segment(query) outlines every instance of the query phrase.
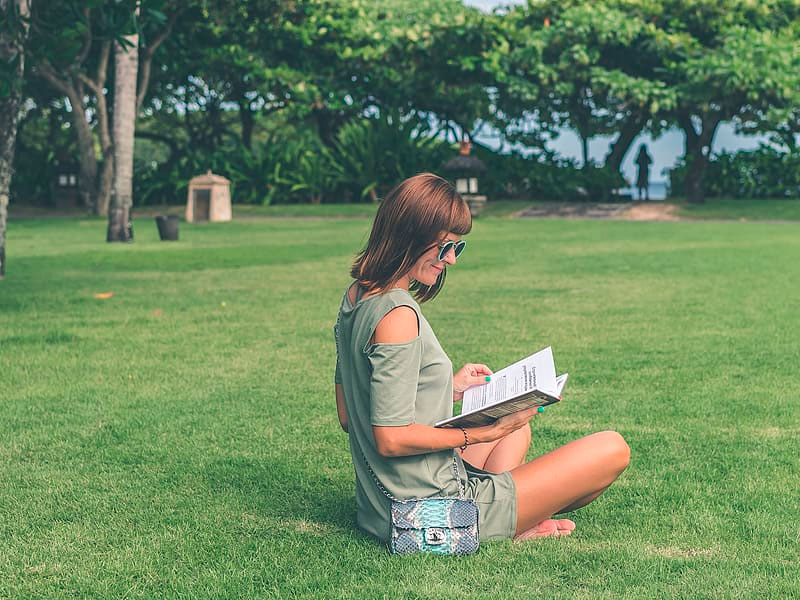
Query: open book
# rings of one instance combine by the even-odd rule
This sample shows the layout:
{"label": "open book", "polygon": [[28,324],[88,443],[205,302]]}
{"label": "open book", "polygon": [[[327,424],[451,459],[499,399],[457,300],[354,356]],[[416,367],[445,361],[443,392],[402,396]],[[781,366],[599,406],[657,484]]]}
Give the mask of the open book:
{"label": "open book", "polygon": [[569,374],[557,376],[551,346],[542,350],[496,372],[491,377],[491,381],[485,385],[473,386],[464,392],[461,414],[436,423],[435,427],[472,427],[486,425],[508,414],[534,406],[545,406],[559,401]]}

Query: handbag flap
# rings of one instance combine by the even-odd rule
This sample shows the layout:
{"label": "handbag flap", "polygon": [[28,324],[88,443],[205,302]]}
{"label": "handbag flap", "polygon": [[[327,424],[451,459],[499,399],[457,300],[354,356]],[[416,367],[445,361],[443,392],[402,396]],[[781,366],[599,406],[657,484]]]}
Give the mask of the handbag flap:
{"label": "handbag flap", "polygon": [[468,527],[476,525],[478,518],[478,507],[474,500],[457,498],[426,498],[391,502],[392,522],[397,528],[413,529],[461,527]]}

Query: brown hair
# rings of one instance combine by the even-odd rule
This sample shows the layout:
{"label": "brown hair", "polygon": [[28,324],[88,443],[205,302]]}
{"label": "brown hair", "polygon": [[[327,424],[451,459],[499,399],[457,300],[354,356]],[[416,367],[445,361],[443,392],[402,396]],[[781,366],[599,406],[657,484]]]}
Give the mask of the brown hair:
{"label": "brown hair", "polygon": [[[450,232],[462,235],[470,233],[472,222],[468,206],[451,184],[444,179],[431,173],[422,173],[402,181],[389,192],[378,209],[366,247],[357,255],[350,274],[367,292],[388,290],[392,284],[408,273],[416,262],[433,244],[437,243],[442,232]],[[445,268],[431,287],[415,281],[409,286],[420,303],[434,298],[443,285],[446,273]]]}

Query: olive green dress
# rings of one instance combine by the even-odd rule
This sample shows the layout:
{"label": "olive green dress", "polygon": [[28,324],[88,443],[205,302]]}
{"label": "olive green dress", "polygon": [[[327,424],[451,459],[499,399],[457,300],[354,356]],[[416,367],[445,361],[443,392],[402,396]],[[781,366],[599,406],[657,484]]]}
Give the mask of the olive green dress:
{"label": "olive green dress", "polygon": [[[360,289],[354,305],[345,292],[334,331],[337,345],[337,360],[335,382],[342,384],[347,412],[350,447],[356,475],[357,522],[360,527],[382,540],[388,540],[390,535],[390,500],[380,492],[365,464],[364,455],[384,487],[394,496],[401,499],[436,496],[459,496],[459,487],[452,467],[454,454],[467,496],[476,500],[480,510],[479,524],[480,540],[514,537],[517,514],[515,487],[510,473],[491,474],[463,462],[454,449],[401,457],[382,457],[376,450],[372,426],[402,426],[414,423],[431,425],[452,415],[453,398],[452,383],[452,365],[416,302],[406,290],[395,288],[384,293],[361,298]],[[406,343],[371,343],[375,327],[388,312],[399,306],[408,306],[416,312],[419,324],[419,336]]]}

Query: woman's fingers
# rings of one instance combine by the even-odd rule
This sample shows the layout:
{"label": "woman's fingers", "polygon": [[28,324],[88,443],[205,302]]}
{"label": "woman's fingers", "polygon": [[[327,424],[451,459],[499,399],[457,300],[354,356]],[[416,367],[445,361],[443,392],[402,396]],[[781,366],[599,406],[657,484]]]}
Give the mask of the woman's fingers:
{"label": "woman's fingers", "polygon": [[473,368],[475,375],[489,375],[489,376],[493,374],[492,370],[488,366],[484,364],[470,364],[469,366]]}
{"label": "woman's fingers", "polygon": [[497,421],[498,425],[504,426],[509,428],[513,431],[523,426],[531,420],[538,412],[538,407],[531,407],[510,414],[503,417]]}
{"label": "woman's fingers", "polygon": [[483,364],[469,364],[470,370],[473,377],[472,385],[481,385],[489,382],[492,372],[490,368]]}
{"label": "woman's fingers", "polygon": [[484,364],[468,363],[463,366],[454,376],[454,388],[456,392],[462,392],[470,387],[478,385],[483,385],[490,381],[492,373],[491,369]]}

